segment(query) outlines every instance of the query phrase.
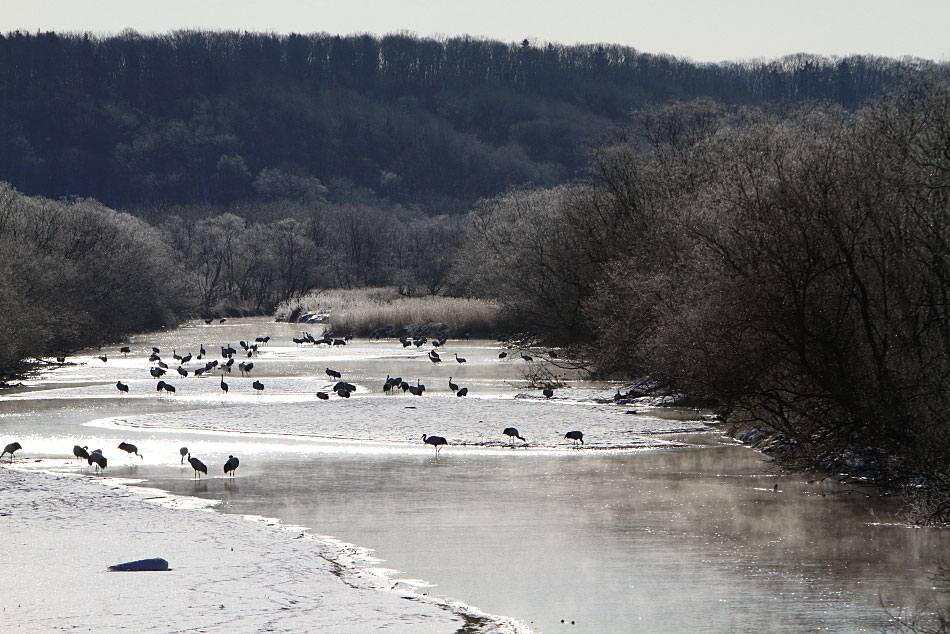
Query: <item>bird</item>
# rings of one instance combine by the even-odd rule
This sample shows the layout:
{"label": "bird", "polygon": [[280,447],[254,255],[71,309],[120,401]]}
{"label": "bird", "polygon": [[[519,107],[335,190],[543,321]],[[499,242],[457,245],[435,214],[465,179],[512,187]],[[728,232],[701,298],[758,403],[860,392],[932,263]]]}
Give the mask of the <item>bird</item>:
{"label": "bird", "polygon": [[441,445],[447,445],[447,442],[445,438],[440,436],[428,436],[424,433],[422,437],[424,443],[429,444],[434,446],[436,451],[436,456],[438,456],[439,451]]}
{"label": "bird", "polygon": [[107,355],[103,355],[98,357],[104,363],[108,361]]}
{"label": "bird", "polygon": [[336,390],[337,395],[342,397],[345,398],[349,398],[350,396],[350,392],[344,388],[339,388],[341,389]]}
{"label": "bird", "polygon": [[96,464],[96,474],[103,470],[107,467],[107,460],[101,452],[101,450],[95,450],[88,456],[87,460],[89,465]]}
{"label": "bird", "polygon": [[200,356],[204,356],[206,355],[206,351],[203,344],[204,343],[200,344],[200,350],[199,352]]}
{"label": "bird", "polygon": [[325,392],[320,391],[316,393],[317,397],[322,400],[329,400],[329,395]]}
{"label": "bird", "polygon": [[58,363],[65,363],[66,359],[66,357],[64,356],[59,356],[55,358]]}
{"label": "bird", "polygon": [[252,387],[260,392],[264,391],[264,385],[260,381],[256,380],[252,383]]}
{"label": "bird", "polygon": [[164,390],[173,394],[176,392],[176,388],[172,385],[166,382],[163,387]]}
{"label": "bird", "polygon": [[183,369],[180,365],[176,369],[176,370],[182,377],[186,377],[188,374],[187,370]]}
{"label": "bird", "polygon": [[157,382],[156,391],[160,392],[164,389],[166,384],[165,381],[161,380]]}
{"label": "bird", "polygon": [[2,453],[0,453],[0,459],[5,454],[9,453],[11,457],[11,463],[14,459],[14,452],[18,450],[23,449],[19,442],[13,442],[6,445]]}
{"label": "bird", "polygon": [[182,356],[181,355],[177,355],[177,352],[174,348],[173,351],[173,355],[172,355],[174,359],[180,362],[182,358]]}
{"label": "bird", "polygon": [[463,364],[466,363],[467,360],[464,358],[458,357],[457,353],[455,353],[455,356],[456,360],[459,364]]}
{"label": "bird", "polygon": [[89,455],[88,446],[83,446],[75,445],[73,448],[73,453],[76,458],[80,460],[88,459]]}
{"label": "bird", "polygon": [[542,390],[542,394],[547,398],[549,399],[553,397],[554,392],[552,388],[546,388]]}
{"label": "bird", "polygon": [[158,361],[158,365],[161,370],[167,371],[169,367],[168,364],[162,361]]}
{"label": "bird", "polygon": [[220,379],[220,389],[226,393],[228,392],[229,386],[223,379],[223,374]]}
{"label": "bird", "polygon": [[150,370],[150,374],[155,378],[159,378],[165,374],[165,370],[159,367],[152,367]]}
{"label": "bird", "polygon": [[185,456],[189,454],[188,448],[186,447],[181,447],[179,451],[181,456],[181,464],[183,464],[185,459]]}
{"label": "bird", "polygon": [[467,387],[463,387],[456,392],[456,396],[459,397],[463,397],[467,396],[468,392],[468,388]]}
{"label": "bird", "polygon": [[529,355],[522,353],[521,356],[526,362],[531,362],[533,361],[533,357]]}
{"label": "bird", "polygon": [[429,352],[429,360],[436,364],[441,363],[441,359],[439,355],[434,350]]}
{"label": "bird", "polygon": [[452,382],[452,377],[450,376],[449,378],[448,385],[451,391],[456,392],[458,392],[459,388],[460,387],[456,384]]}
{"label": "bird", "polygon": [[195,472],[195,477],[200,480],[199,472],[208,473],[206,465],[198,459],[190,456],[190,452],[188,455],[188,460],[190,464],[193,468]]}
{"label": "bird", "polygon": [[343,375],[339,372],[330,368],[326,368],[325,372],[329,377],[340,379]]}
{"label": "bird", "polygon": [[160,352],[160,348],[152,346],[152,350],[154,354],[159,354]]}
{"label": "bird", "polygon": [[134,454],[144,459],[142,455],[137,452],[137,446],[129,443],[124,442],[120,442],[118,446],[119,449],[125,451],[130,454]]}
{"label": "bird", "polygon": [[131,350],[129,346],[124,346],[120,348],[120,353],[128,355],[131,351]]}
{"label": "bird", "polygon": [[224,466],[224,472],[227,476],[229,474],[233,477],[237,467],[239,466],[239,459],[230,454],[228,459]]}
{"label": "bird", "polygon": [[193,354],[189,353],[187,354],[181,358],[180,363],[181,364],[185,364],[189,362],[192,358],[192,355]]}
{"label": "bird", "polygon": [[565,434],[564,438],[572,440],[575,446],[579,440],[581,444],[584,444],[583,437],[583,432],[574,430],[576,431],[570,431]]}
{"label": "bird", "polygon": [[117,389],[121,392],[128,393],[129,391],[129,387],[125,384],[120,381],[117,381],[116,385]]}
{"label": "bird", "polygon": [[390,394],[393,386],[394,381],[393,381],[388,374],[382,389],[386,394]]}
{"label": "bird", "polygon": [[508,356],[508,352],[507,351],[503,351],[499,353],[498,358],[503,359],[507,357]]}
{"label": "bird", "polygon": [[409,386],[408,391],[413,395],[418,396],[422,396],[424,389],[420,384],[417,378],[417,386]]}
{"label": "bird", "polygon": [[517,428],[512,427],[504,428],[503,434],[507,436],[511,437],[512,445],[515,437],[524,442],[527,442],[526,439],[521,436]]}

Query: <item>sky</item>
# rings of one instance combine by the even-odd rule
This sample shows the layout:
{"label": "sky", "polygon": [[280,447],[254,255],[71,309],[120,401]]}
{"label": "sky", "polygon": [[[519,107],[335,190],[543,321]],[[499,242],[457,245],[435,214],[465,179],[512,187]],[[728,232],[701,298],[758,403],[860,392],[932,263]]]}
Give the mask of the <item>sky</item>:
{"label": "sky", "polygon": [[464,34],[518,42],[526,38],[537,43],[617,43],[650,53],[664,53],[700,61],[768,59],[794,53],[833,55],[868,54],[899,58],[910,56],[950,62],[950,0],[450,0],[0,0],[0,31],[88,31],[100,34],[118,33],[129,27],[143,34],[195,28],[298,33],[325,32],[334,34],[410,32],[420,36],[452,36]]}

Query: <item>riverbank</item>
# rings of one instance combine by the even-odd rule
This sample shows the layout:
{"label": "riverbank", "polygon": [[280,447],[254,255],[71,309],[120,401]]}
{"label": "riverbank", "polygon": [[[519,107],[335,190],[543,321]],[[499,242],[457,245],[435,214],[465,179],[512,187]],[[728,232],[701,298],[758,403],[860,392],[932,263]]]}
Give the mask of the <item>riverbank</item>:
{"label": "riverbank", "polygon": [[[46,632],[64,629],[81,632],[292,632],[398,632],[432,634],[459,632],[499,632],[486,618],[456,612],[434,600],[355,586],[342,578],[341,567],[330,559],[326,547],[299,529],[210,511],[206,501],[126,486],[113,481],[19,469],[5,465],[0,470],[0,533],[0,557],[4,563],[0,592],[4,598],[3,624],[13,632]],[[170,572],[108,573],[108,565],[149,557],[167,558]]]}

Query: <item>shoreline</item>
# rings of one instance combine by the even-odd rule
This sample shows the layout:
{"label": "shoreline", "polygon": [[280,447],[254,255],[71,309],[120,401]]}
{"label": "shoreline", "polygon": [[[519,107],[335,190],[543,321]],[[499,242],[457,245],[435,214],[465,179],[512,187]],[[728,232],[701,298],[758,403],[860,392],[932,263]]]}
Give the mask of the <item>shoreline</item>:
{"label": "shoreline", "polygon": [[[378,563],[369,550],[313,534],[310,528],[284,525],[277,519],[224,513],[215,508],[221,501],[179,495],[118,478],[92,478],[54,471],[33,466],[5,465],[0,470],[0,523],[6,537],[0,548],[6,569],[0,588],[8,602],[2,614],[5,624],[24,632],[52,631],[81,616],[89,625],[71,624],[79,631],[200,631],[373,632],[383,629],[405,633],[528,634],[532,631],[512,618],[487,614],[461,602],[411,591],[409,584],[397,580],[386,589],[384,577],[359,566],[358,562]],[[170,570],[164,573],[108,573],[108,565],[148,557],[167,558]]]}

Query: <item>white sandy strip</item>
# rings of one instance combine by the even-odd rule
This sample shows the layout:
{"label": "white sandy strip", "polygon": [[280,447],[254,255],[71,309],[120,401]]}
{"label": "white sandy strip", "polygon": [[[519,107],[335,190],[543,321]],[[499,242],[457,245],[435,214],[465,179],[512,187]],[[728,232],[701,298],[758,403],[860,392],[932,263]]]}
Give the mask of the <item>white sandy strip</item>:
{"label": "white sandy strip", "polygon": [[[172,498],[158,492],[82,477],[4,467],[0,472],[0,630],[12,632],[219,632],[231,634],[256,632],[329,633],[397,632],[431,634],[453,633],[468,625],[466,632],[515,632],[523,629],[516,623],[492,622],[458,604],[440,604],[439,600],[354,586],[345,582],[339,566],[328,559],[329,547],[303,535],[300,529],[269,528],[240,517],[201,510],[202,501],[192,498]],[[149,557],[162,557],[170,561],[170,572],[107,572],[108,565]]]}

